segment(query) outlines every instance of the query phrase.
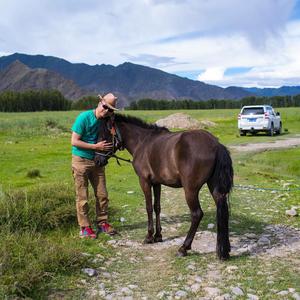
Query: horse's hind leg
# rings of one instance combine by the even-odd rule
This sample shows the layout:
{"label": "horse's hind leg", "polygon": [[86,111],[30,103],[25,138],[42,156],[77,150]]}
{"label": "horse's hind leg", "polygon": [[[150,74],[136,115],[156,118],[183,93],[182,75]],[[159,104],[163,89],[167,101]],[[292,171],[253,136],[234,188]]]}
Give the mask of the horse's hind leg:
{"label": "horse's hind leg", "polygon": [[154,231],[153,220],[153,210],[152,199],[151,184],[146,180],[142,178],[140,178],[140,185],[144,193],[148,218],[148,233],[144,241],[145,244],[153,243],[154,241],[153,235]]}
{"label": "horse's hind leg", "polygon": [[177,255],[180,256],[186,256],[187,254],[187,250],[191,250],[191,245],[198,227],[200,222],[204,215],[200,205],[198,197],[199,189],[190,189],[186,187],[184,187],[186,200],[191,212],[191,225],[185,240],[183,244],[179,249]]}
{"label": "horse's hind leg", "polygon": [[161,185],[159,184],[155,184],[157,185],[153,185],[154,197],[154,209],[156,216],[156,232],[154,238],[154,242],[162,242],[162,238],[161,231],[162,230],[160,222],[160,215],[161,207],[160,203],[161,191]]}
{"label": "horse's hind leg", "polygon": [[215,185],[211,179],[207,184],[216,204],[217,208],[217,240],[216,251],[218,256],[220,260],[225,260],[229,258],[230,247],[229,234],[229,215],[227,201],[227,195],[225,194],[219,193],[216,184]]}

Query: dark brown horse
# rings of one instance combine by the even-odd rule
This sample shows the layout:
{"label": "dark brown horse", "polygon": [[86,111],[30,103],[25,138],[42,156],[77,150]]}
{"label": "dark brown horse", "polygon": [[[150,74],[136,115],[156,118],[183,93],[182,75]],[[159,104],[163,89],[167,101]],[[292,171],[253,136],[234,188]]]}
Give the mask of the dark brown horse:
{"label": "dark brown horse", "polygon": [[[145,239],[144,243],[162,242],[160,219],[160,208],[161,184],[175,188],[184,187],[185,197],[191,213],[191,225],[183,245],[178,249],[178,256],[185,256],[191,245],[198,227],[203,215],[198,196],[200,190],[206,182],[217,207],[217,254],[220,259],[229,259],[230,246],[228,224],[229,217],[227,199],[233,184],[233,174],[232,161],[228,150],[209,132],[202,130],[194,130],[174,133],[165,128],[146,123],[138,118],[116,114],[114,120],[122,139],[123,146],[129,151],[133,158],[132,164],[136,173],[139,177],[141,187],[145,196],[148,219],[148,233]],[[154,235],[152,191],[154,195],[154,209],[156,216],[156,230]]]}

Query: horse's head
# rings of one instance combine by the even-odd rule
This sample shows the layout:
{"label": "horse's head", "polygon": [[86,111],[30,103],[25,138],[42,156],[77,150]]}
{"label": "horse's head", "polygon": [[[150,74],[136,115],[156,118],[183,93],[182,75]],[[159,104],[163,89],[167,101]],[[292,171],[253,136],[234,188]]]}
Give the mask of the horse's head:
{"label": "horse's head", "polygon": [[105,141],[113,143],[112,144],[112,149],[108,151],[103,151],[95,152],[95,156],[94,160],[97,165],[100,166],[104,166],[108,163],[108,159],[113,156],[116,151],[119,150],[123,150],[124,148],[121,135],[119,130],[116,125],[114,120],[114,116],[111,116],[111,117],[103,119],[103,120],[99,128],[98,138],[98,142],[105,140]]}

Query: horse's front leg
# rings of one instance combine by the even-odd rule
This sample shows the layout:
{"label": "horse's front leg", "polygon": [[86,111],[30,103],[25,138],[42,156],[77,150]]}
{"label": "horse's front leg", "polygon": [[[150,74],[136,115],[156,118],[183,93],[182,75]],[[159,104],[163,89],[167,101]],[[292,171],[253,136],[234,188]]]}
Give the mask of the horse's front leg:
{"label": "horse's front leg", "polygon": [[152,199],[151,184],[146,180],[142,178],[140,178],[140,184],[145,196],[146,207],[148,218],[148,233],[144,241],[145,244],[154,243],[153,232],[154,234],[153,217],[153,210]]}
{"label": "horse's front leg", "polygon": [[154,197],[154,209],[156,216],[156,232],[154,238],[154,242],[162,242],[162,238],[161,231],[162,230],[160,222],[160,217],[161,207],[160,203],[161,191],[161,185],[159,184],[155,184],[157,185],[153,185]]}

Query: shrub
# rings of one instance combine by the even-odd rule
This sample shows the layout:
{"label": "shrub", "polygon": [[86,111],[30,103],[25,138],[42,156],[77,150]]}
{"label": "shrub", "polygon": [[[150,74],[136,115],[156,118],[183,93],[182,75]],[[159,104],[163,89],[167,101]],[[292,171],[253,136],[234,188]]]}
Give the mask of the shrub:
{"label": "shrub", "polygon": [[0,195],[0,226],[5,225],[8,230],[14,232],[20,230],[41,231],[49,229],[57,228],[63,225],[76,223],[76,217],[75,198],[73,189],[63,184],[53,184],[51,185],[42,185],[30,191],[22,191],[22,190],[7,192]]}
{"label": "shrub", "polygon": [[54,129],[59,130],[65,132],[69,131],[68,130],[67,128],[60,124],[59,123],[58,121],[51,119],[46,119],[45,121],[45,125],[46,129],[52,129],[52,130]]}
{"label": "shrub", "polygon": [[32,169],[34,170],[30,170],[28,171],[26,176],[30,178],[42,177],[41,176],[40,171],[37,169]]}
{"label": "shrub", "polygon": [[55,120],[49,119],[48,118],[45,122],[46,127],[55,128],[59,125],[58,124]]}

